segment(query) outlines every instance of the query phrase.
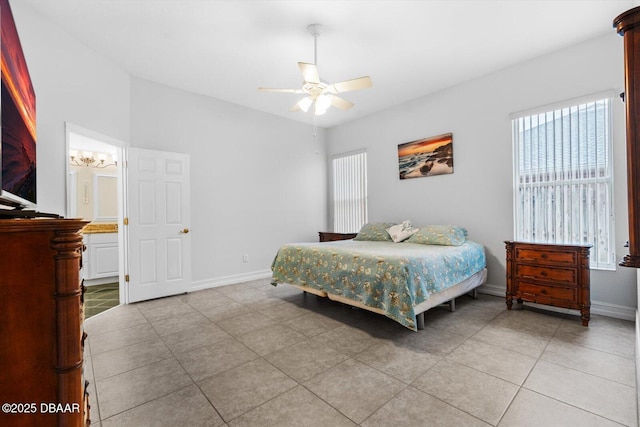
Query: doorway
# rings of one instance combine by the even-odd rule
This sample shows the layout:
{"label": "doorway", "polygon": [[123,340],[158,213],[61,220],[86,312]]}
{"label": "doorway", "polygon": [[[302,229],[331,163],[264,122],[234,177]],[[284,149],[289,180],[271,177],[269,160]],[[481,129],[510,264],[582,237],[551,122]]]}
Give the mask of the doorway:
{"label": "doorway", "polygon": [[66,128],[67,154],[67,218],[81,218],[90,222],[83,231],[83,242],[86,248],[83,255],[83,282],[86,287],[85,298],[85,317],[90,317],[125,302],[124,275],[123,270],[124,252],[123,235],[121,227],[123,215],[122,166],[122,156],[123,146],[121,142],[95,132],[67,123]]}

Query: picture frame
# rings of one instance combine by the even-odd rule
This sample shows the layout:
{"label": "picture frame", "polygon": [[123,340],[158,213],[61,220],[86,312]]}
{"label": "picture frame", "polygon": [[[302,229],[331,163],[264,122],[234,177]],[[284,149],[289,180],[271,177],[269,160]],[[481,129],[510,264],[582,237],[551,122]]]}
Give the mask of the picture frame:
{"label": "picture frame", "polygon": [[452,132],[440,135],[421,139],[398,145],[399,176],[400,180],[423,177],[447,174],[453,174],[453,137]]}

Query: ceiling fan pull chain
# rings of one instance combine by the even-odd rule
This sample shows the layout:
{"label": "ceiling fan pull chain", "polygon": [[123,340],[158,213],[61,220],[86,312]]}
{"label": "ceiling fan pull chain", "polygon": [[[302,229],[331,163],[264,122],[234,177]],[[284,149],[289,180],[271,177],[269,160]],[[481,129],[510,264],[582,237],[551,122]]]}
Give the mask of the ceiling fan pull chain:
{"label": "ceiling fan pull chain", "polygon": [[317,126],[318,116],[316,115],[314,115],[314,124],[313,137],[315,145],[314,154],[317,155],[319,154],[319,150],[318,148],[319,144],[317,136]]}

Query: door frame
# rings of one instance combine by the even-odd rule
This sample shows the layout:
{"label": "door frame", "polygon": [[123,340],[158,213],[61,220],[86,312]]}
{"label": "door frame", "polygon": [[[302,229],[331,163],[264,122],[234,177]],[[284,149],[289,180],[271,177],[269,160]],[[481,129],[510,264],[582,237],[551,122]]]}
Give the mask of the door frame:
{"label": "door frame", "polygon": [[66,173],[65,177],[66,183],[65,189],[66,203],[66,216],[69,217],[73,211],[71,207],[71,198],[70,193],[71,189],[69,156],[70,144],[70,134],[72,133],[97,141],[102,144],[110,145],[116,148],[117,156],[118,160],[117,165],[117,178],[118,182],[117,186],[118,190],[117,194],[118,204],[117,214],[118,234],[118,252],[119,270],[118,274],[119,290],[119,304],[129,304],[128,288],[125,283],[126,255],[125,234],[123,225],[126,209],[125,187],[124,166],[123,168],[125,151],[129,144],[123,141],[77,125],[69,122],[65,122],[65,169]]}

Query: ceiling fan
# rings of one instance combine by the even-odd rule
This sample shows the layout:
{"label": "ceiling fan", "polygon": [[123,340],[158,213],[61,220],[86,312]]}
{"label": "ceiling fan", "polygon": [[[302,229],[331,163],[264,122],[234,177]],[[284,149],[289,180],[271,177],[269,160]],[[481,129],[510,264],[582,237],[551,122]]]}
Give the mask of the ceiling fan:
{"label": "ceiling fan", "polygon": [[336,94],[368,88],[372,87],[372,82],[369,76],[361,77],[332,84],[325,83],[320,80],[317,68],[317,40],[320,34],[319,24],[312,24],[307,27],[308,32],[314,37],[314,64],[298,62],[299,67],[304,79],[303,84],[301,89],[258,88],[258,90],[266,92],[280,92],[302,94],[307,95],[298,101],[289,111],[302,111],[307,112],[313,103],[314,111],[316,115],[323,115],[331,105],[344,111],[352,108],[354,104],[338,96]]}

